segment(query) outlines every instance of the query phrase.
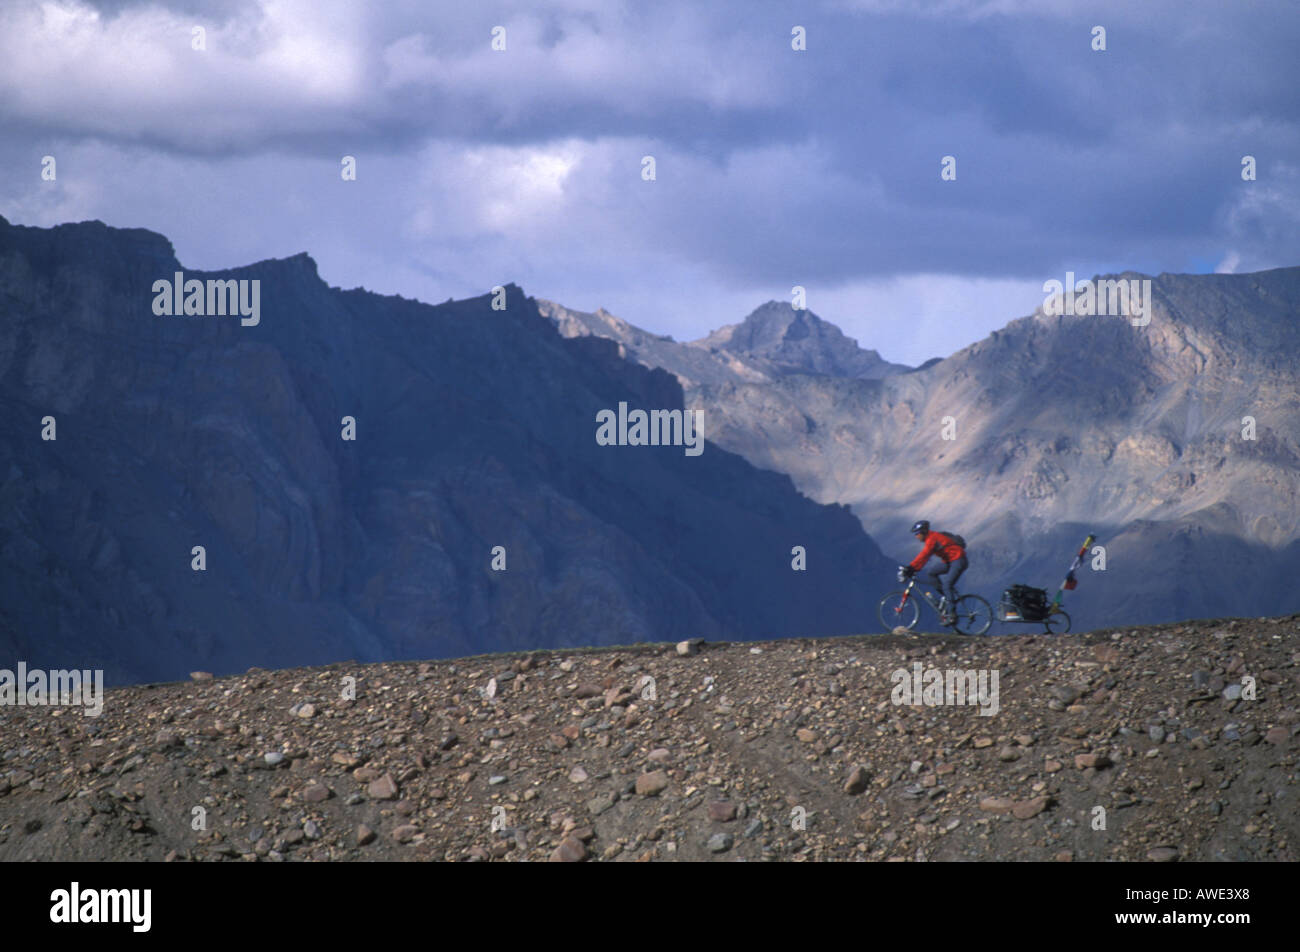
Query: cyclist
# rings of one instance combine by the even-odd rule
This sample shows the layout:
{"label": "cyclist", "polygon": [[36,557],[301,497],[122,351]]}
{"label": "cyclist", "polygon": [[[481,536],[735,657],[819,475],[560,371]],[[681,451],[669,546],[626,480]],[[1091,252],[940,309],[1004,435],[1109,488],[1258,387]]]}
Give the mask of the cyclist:
{"label": "cyclist", "polygon": [[934,554],[942,561],[928,572],[929,584],[937,590],[941,598],[947,597],[947,603],[940,602],[941,619],[945,625],[953,621],[952,613],[956,598],[956,583],[969,565],[964,546],[947,534],[931,530],[929,522],[921,519],[912,526],[911,531],[924,546],[915,559],[904,570],[905,577],[910,577],[916,574]]}

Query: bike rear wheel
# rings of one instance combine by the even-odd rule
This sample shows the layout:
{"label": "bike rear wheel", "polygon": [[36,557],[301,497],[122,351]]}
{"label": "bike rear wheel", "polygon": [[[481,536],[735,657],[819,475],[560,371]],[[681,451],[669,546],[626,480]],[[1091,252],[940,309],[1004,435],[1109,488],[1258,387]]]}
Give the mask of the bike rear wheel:
{"label": "bike rear wheel", "polygon": [[956,602],[952,627],[960,634],[975,636],[984,634],[991,627],[993,620],[993,611],[988,602],[978,595],[968,594],[959,597]]}
{"label": "bike rear wheel", "polygon": [[896,627],[903,627],[910,630],[915,627],[919,619],[920,611],[917,598],[909,595],[904,603],[905,592],[897,591],[888,594],[881,600],[879,608],[879,617],[886,630],[891,631]]}
{"label": "bike rear wheel", "polygon": [[1071,620],[1069,615],[1063,609],[1056,609],[1047,616],[1043,622],[1047,634],[1059,634],[1068,633],[1071,628]]}

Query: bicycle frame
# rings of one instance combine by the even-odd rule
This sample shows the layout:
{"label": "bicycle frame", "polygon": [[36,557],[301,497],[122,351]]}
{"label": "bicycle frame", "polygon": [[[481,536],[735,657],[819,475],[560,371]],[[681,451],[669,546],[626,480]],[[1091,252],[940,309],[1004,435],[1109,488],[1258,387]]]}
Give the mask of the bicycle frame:
{"label": "bicycle frame", "polygon": [[[898,607],[895,611],[897,614],[901,614],[902,610],[912,597],[912,590],[918,580],[913,576],[908,579],[907,584],[903,590],[903,597],[900,601]],[[926,597],[928,593],[923,589],[919,597],[924,602],[928,604],[938,613],[940,609],[931,598]]]}

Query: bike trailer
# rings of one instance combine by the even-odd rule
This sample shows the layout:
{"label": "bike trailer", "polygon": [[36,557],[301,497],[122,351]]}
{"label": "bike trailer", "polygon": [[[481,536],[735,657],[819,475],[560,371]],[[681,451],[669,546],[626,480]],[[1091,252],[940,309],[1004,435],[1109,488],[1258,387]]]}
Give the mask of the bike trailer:
{"label": "bike trailer", "polygon": [[1046,590],[1022,584],[1014,584],[1003,592],[1000,607],[1000,614],[1005,621],[1042,621],[1049,615],[1049,608]]}

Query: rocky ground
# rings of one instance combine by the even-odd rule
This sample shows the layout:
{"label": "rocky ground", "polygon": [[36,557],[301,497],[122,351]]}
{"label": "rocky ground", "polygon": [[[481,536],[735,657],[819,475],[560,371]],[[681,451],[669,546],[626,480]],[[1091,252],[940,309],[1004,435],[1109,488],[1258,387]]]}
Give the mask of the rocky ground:
{"label": "rocky ground", "polygon": [[[623,648],[275,671],[111,690],[98,719],[67,708],[0,708],[0,860],[507,860],[794,860],[1296,860],[1300,855],[1297,758],[1300,614],[1284,618],[1203,621],[1072,635],[983,638],[919,635]],[[987,670],[999,673],[998,712],[984,717],[974,705],[895,705],[893,671],[923,668]]]}

